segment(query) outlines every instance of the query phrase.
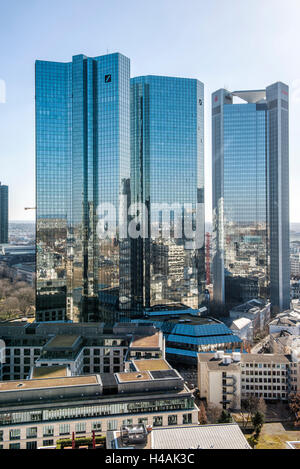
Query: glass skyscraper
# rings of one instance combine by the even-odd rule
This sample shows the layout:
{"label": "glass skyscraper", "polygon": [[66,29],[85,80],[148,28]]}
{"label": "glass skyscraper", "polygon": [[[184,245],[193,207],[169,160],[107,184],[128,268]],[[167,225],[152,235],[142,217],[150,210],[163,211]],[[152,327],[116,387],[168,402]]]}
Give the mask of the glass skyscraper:
{"label": "glass skyscraper", "polygon": [[0,243],[8,243],[8,186],[0,184]]}
{"label": "glass skyscraper", "polygon": [[289,284],[290,280],[289,263],[289,161],[288,138],[288,87],[282,83],[276,83],[263,90],[230,92],[224,89],[216,91],[212,96],[212,141],[213,163],[213,269],[214,299],[216,303],[231,305],[258,297],[271,300],[274,313],[289,308],[290,302]]}
{"label": "glass skyscraper", "polygon": [[[130,165],[130,60],[123,55],[117,53],[93,58],[82,55],[74,56],[71,63],[36,61],[36,182],[37,214],[37,320],[59,320],[90,321],[106,318],[113,319],[116,311],[126,311],[130,306],[130,273],[129,240],[119,238],[118,223],[120,198],[129,191]],[[115,238],[99,239],[97,227],[99,221],[98,206],[111,202],[117,209],[116,220],[117,228]]]}
{"label": "glass skyscraper", "polygon": [[[204,266],[204,85],[196,79],[191,79],[157,76],[144,76],[131,79],[131,204],[143,203],[147,209],[147,224],[148,238],[131,239],[131,264],[132,302],[135,310],[179,302],[197,308],[204,300],[205,277]],[[188,219],[198,235],[198,244],[191,244],[184,229]],[[169,223],[169,233],[164,232],[164,226]],[[177,222],[182,229],[180,234],[175,227]],[[156,235],[152,236],[155,229]]]}

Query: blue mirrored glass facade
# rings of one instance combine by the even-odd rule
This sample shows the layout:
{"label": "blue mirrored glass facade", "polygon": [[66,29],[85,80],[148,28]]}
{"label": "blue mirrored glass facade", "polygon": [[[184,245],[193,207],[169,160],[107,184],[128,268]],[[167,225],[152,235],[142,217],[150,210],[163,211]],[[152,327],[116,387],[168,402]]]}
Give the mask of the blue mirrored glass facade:
{"label": "blue mirrored glass facade", "polygon": [[[213,262],[214,300],[219,303],[235,304],[259,297],[271,300],[274,310],[281,310],[289,307],[289,247],[288,152],[288,87],[281,83],[276,83],[265,90],[236,92],[232,93],[222,89],[212,94],[212,116],[213,176],[213,239],[214,243]],[[280,109],[281,120],[276,119],[274,115]],[[271,98],[272,90],[277,92],[277,99]],[[279,202],[278,193],[283,197]],[[280,140],[281,147],[277,146]],[[283,268],[284,274],[280,275]],[[233,101],[238,98],[238,102]]]}
{"label": "blue mirrored glass facade", "polygon": [[114,239],[100,239],[97,234],[98,206],[106,201],[118,208],[120,196],[129,192],[130,163],[130,60],[122,55],[117,53],[99,57],[91,58],[82,55],[74,56],[71,63],[36,61],[36,161],[37,215],[37,320],[59,320],[92,321],[101,318],[112,319],[115,312],[128,310],[130,306],[130,284],[129,241],[118,237],[118,212],[116,216],[117,230]]}
{"label": "blue mirrored glass facade", "polygon": [[[204,268],[204,98],[204,86],[199,80],[157,76],[134,77],[131,81],[131,203],[143,203],[147,207],[149,236],[145,239],[132,240],[131,260],[132,270],[132,300],[135,308],[140,309],[177,302],[197,308],[204,300],[205,275]],[[188,240],[183,229],[181,237],[177,237],[172,229],[176,214],[188,216],[195,221],[197,209],[200,245],[195,248],[188,247]],[[161,204],[170,208],[171,231],[168,237],[162,232],[163,218]],[[152,229],[156,223],[160,235],[154,238]],[[184,214],[184,204],[190,204],[190,214]]]}

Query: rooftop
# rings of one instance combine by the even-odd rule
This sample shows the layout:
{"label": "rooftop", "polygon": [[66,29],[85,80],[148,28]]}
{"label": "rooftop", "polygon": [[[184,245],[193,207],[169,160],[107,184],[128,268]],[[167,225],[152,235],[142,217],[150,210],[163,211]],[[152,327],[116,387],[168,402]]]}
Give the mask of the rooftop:
{"label": "rooftop", "polygon": [[68,371],[67,367],[63,366],[51,366],[47,367],[34,367],[33,370],[31,379],[38,379],[53,378],[57,378],[64,377],[68,376]]}
{"label": "rooftop", "polygon": [[183,314],[163,314],[163,313],[159,315],[151,316],[150,320],[153,321],[165,321],[165,320],[169,323],[176,324],[199,325],[209,325],[222,324],[221,322],[213,318],[207,318],[187,313]]}
{"label": "rooftop", "polygon": [[152,379],[151,375],[146,371],[141,372],[140,371],[136,372],[131,372],[117,373],[117,377],[119,382],[121,383],[139,381],[151,381]]}
{"label": "rooftop", "polygon": [[251,449],[251,448],[239,427],[237,424],[225,424],[223,425],[215,425],[193,426],[195,425],[161,428],[156,428],[151,431],[151,448],[154,449],[215,449]]}
{"label": "rooftop", "polygon": [[84,386],[94,384],[98,384],[98,380],[96,375],[84,375],[86,376],[66,377],[47,378],[30,380],[10,381],[0,382],[0,392],[19,390],[40,389],[59,387],[76,386]]}
{"label": "rooftop", "polygon": [[133,348],[147,348],[145,349],[154,348],[158,348],[160,343],[160,336],[159,332],[158,332],[153,335],[149,336],[134,336],[131,343],[130,347]]}
{"label": "rooftop", "polygon": [[75,335],[57,335],[51,339],[50,340],[46,345],[47,350],[50,350],[58,348],[72,348],[80,337],[81,336]]}
{"label": "rooftop", "polygon": [[231,328],[235,327],[233,328],[240,330],[249,325],[250,323],[251,325],[251,320],[247,318],[241,317],[241,318],[234,320],[231,326]]}
{"label": "rooftop", "polygon": [[[241,363],[267,363],[286,364],[290,364],[290,359],[289,355],[277,354],[263,354],[241,353],[240,356],[240,361],[232,361],[230,364],[226,365],[223,364],[223,358],[215,358],[215,353],[199,353],[198,356],[199,361],[205,362],[210,366],[208,368],[217,369],[221,366],[226,366],[226,368],[235,368]],[[224,356],[229,355],[232,360],[232,354],[224,354]]]}
{"label": "rooftop", "polygon": [[166,370],[171,369],[170,365],[163,359],[148,359],[144,360],[133,360],[133,363],[136,369],[141,372],[145,371]]}
{"label": "rooftop", "polygon": [[244,90],[242,91],[236,91],[232,92],[232,96],[236,96],[245,101],[249,103],[256,103],[262,100],[266,99],[266,90]]}

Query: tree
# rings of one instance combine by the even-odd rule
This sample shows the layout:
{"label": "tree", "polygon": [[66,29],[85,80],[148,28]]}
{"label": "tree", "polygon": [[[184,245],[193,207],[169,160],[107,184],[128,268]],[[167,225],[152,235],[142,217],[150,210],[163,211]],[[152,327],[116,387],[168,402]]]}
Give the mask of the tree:
{"label": "tree", "polygon": [[34,303],[35,297],[33,289],[29,287],[26,285],[25,289],[23,286],[19,289],[17,290],[16,295],[19,301],[19,307],[21,312],[25,315],[30,310]]}
{"label": "tree", "polygon": [[243,420],[243,426],[244,430],[246,429],[252,418],[257,411],[258,409],[258,405],[259,401],[257,397],[251,395],[241,401],[241,413]]}
{"label": "tree", "polygon": [[257,409],[262,415],[263,413],[263,416],[266,416],[267,408],[265,401],[263,397],[260,397],[258,404]]}
{"label": "tree", "polygon": [[199,416],[199,423],[202,425],[206,425],[207,423],[207,416],[205,407],[203,402],[200,403]]}
{"label": "tree", "polygon": [[252,422],[254,427],[255,433],[255,437],[257,440],[259,436],[263,425],[264,423],[264,415],[259,411],[258,411],[253,415],[252,420]]}
{"label": "tree", "polygon": [[289,404],[290,409],[293,413],[295,417],[295,421],[294,424],[295,426],[299,426],[300,424],[300,394],[299,392],[295,394],[290,395]]}
{"label": "tree", "polygon": [[221,414],[221,410],[220,407],[217,406],[211,403],[210,403],[207,408],[207,414],[209,422],[213,424],[217,423],[219,419]]}
{"label": "tree", "polygon": [[231,416],[229,412],[227,410],[223,409],[221,413],[220,418],[219,417],[218,423],[230,423],[232,421]]}

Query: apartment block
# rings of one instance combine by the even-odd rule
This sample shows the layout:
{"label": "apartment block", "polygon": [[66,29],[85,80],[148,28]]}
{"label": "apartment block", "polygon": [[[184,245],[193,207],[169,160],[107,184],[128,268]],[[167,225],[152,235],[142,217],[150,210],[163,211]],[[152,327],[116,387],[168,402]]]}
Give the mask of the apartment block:
{"label": "apartment block", "polygon": [[211,354],[198,354],[198,385],[201,398],[205,398],[207,402],[226,409],[239,409],[241,405],[241,400],[250,396],[261,397],[268,401],[286,401],[290,393],[297,392],[300,390],[300,355],[299,350],[294,350],[291,355],[275,354],[244,354],[235,353],[226,355],[221,351]]}

